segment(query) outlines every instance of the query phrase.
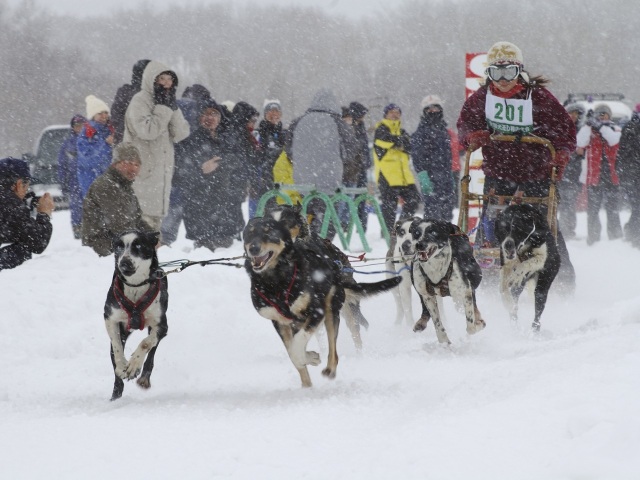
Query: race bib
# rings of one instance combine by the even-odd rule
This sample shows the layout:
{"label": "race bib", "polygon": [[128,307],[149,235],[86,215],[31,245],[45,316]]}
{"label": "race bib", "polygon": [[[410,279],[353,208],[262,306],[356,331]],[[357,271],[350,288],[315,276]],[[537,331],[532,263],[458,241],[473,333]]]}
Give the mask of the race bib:
{"label": "race bib", "polygon": [[511,134],[518,133],[527,134],[533,132],[533,123],[532,102],[530,95],[525,99],[507,99],[495,96],[489,91],[487,91],[485,107],[485,114],[488,125],[496,131],[505,134]]}

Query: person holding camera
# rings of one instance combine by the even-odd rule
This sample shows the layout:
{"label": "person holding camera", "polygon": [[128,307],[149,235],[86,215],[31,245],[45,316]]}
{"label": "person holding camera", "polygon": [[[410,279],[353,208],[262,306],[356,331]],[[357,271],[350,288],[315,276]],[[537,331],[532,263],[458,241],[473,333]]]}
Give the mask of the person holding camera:
{"label": "person holding camera", "polygon": [[[51,215],[54,209],[54,203],[50,194],[46,193],[40,198],[29,192],[29,185],[32,179],[27,162],[10,157],[0,160],[0,270],[15,268],[31,258],[33,253],[40,254],[45,250],[49,243],[52,233]],[[30,198],[30,205],[26,202]]]}
{"label": "person holding camera", "polygon": [[609,106],[603,103],[597,105],[587,116],[585,125],[578,131],[577,138],[578,154],[586,154],[587,162],[587,199],[588,203],[587,212],[587,244],[591,245],[600,240],[602,226],[599,217],[599,212],[603,204],[607,215],[607,227],[608,237],[611,241],[622,237],[622,230],[619,212],[620,195],[619,190],[620,183],[616,169],[616,160],[621,134],[621,129],[611,121],[612,112]]}

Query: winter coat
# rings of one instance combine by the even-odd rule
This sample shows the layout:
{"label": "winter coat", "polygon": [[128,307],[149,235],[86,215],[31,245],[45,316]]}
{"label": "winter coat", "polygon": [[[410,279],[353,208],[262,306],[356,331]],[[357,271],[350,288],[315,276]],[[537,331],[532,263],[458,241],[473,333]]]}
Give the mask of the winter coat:
{"label": "winter coat", "polygon": [[125,128],[125,119],[126,111],[134,95],[139,92],[141,88],[142,76],[145,68],[149,60],[140,60],[133,67],[131,84],[122,85],[117,91],[111,107],[111,121],[115,131],[114,136],[114,145],[122,142]]}
{"label": "winter coat", "polygon": [[376,124],[376,128],[374,136],[374,149],[373,147],[375,169],[374,174],[377,183],[381,174],[391,187],[415,185],[415,178],[411,170],[409,162],[410,142],[410,137],[405,130],[401,128],[401,121],[393,121],[388,119],[384,119]]}
{"label": "winter coat", "polygon": [[186,138],[189,134],[189,125],[178,108],[174,110],[166,105],[156,105],[154,97],[154,83],[157,76],[171,69],[159,62],[151,61],[144,70],[142,81],[142,88],[132,99],[125,116],[125,127],[124,140],[135,144],[140,152],[142,164],[140,173],[134,184],[134,188],[144,214],[155,217],[164,217],[168,211],[174,164],[174,144]]}
{"label": "winter coat", "polygon": [[314,185],[321,191],[332,194],[343,182],[343,172],[344,168],[355,161],[355,138],[351,130],[340,117],[340,108],[332,92],[328,90],[321,90],[315,96],[309,109],[300,117],[293,121],[289,128],[289,135],[285,147],[287,154],[293,165],[295,185]]}
{"label": "winter coat", "polygon": [[616,159],[621,133],[618,127],[614,125],[607,126],[603,126],[597,131],[585,124],[578,133],[577,140],[578,147],[587,149],[585,153],[587,160],[587,171],[586,186],[596,186],[600,184],[602,175],[603,159],[606,160],[609,171],[609,177],[613,185],[619,185],[619,179],[616,170]]}
{"label": "winter coat", "polygon": [[638,189],[638,182],[640,179],[640,113],[636,112],[632,116],[631,120],[625,125],[622,131],[617,154],[616,172],[622,185]]}
{"label": "winter coat", "polygon": [[253,198],[258,198],[260,194],[260,179],[262,156],[262,152],[258,141],[255,137],[252,129],[249,129],[248,124],[251,118],[258,115],[258,111],[246,102],[238,102],[234,107],[229,125],[225,132],[230,158],[230,162],[234,165],[243,167],[238,173],[235,183],[238,190],[243,196],[249,186],[249,195]]}
{"label": "winter coat", "polygon": [[452,175],[452,152],[451,137],[445,121],[441,119],[434,121],[429,117],[423,115],[416,131],[411,137],[411,156],[416,172],[426,171],[435,189],[444,189],[453,192]]}
{"label": "winter coat", "polygon": [[[482,148],[483,162],[482,167],[486,176],[520,183],[524,182],[549,179],[551,172],[551,154],[545,145],[519,142],[494,142]],[[533,135],[549,139],[556,151],[565,150],[572,153],[575,149],[575,127],[570,117],[564,108],[550,92],[543,87],[526,87],[511,98],[524,100],[530,92],[532,101],[533,115]],[[494,132],[488,125],[485,114],[485,106],[488,86],[483,86],[465,101],[457,122],[458,134],[464,148],[469,148],[469,133],[482,130]]]}
{"label": "winter coat", "polygon": [[46,249],[52,234],[52,226],[49,216],[43,213],[38,213],[33,219],[28,205],[12,191],[0,187],[0,245],[9,244],[0,248],[0,270],[15,268],[17,266],[30,259],[33,253],[40,254]]}
{"label": "winter coat", "polygon": [[106,256],[112,253],[112,241],[116,235],[128,230],[152,231],[151,227],[142,219],[142,212],[132,186],[133,182],[127,179],[112,166],[93,182],[84,200],[83,207],[82,234],[82,244],[91,247],[99,256]]}
{"label": "winter coat", "polygon": [[268,121],[262,120],[259,125],[258,130],[258,139],[261,146],[263,156],[262,167],[262,187],[263,193],[272,188],[273,184],[273,168],[285,145],[286,131],[280,121],[275,125]]}
{"label": "winter coat", "polygon": [[[238,233],[237,214],[234,208],[244,200],[244,195],[241,189],[237,188],[236,181],[244,167],[234,162],[228,151],[224,134],[213,137],[207,129],[201,127],[176,146],[176,160],[181,166],[182,183],[184,190],[184,220],[187,238],[193,240],[213,240],[234,236]],[[206,174],[202,173],[202,164],[216,156],[221,157],[218,168],[213,172]]]}
{"label": "winter coat", "polygon": [[[283,185],[290,185],[294,184],[293,165],[287,155],[286,150],[283,150],[275,163],[273,170],[273,176],[274,182]],[[291,199],[294,204],[300,204],[302,200],[301,196],[298,192],[291,190],[283,190]],[[282,204],[285,202],[277,197],[277,203]]]}
{"label": "winter coat", "polygon": [[104,124],[91,120],[85,124],[81,132],[77,138],[77,175],[80,192],[80,198],[84,198],[90,186],[96,178],[107,170],[112,160],[112,146],[106,142],[107,137],[112,136],[114,131],[110,123]]}

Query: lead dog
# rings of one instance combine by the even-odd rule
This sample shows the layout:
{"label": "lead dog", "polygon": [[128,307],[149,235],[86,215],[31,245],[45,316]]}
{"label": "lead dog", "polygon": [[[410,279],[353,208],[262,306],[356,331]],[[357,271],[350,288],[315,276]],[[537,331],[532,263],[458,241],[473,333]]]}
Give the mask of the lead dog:
{"label": "lead dog", "polygon": [[473,334],[485,328],[486,324],[477,308],[475,292],[482,280],[482,272],[474,257],[467,237],[452,223],[440,220],[425,219],[410,226],[415,254],[412,266],[412,276],[413,284],[427,310],[414,326],[414,331],[421,331],[425,329],[430,316],[432,317],[439,343],[451,343],[442,324],[440,310],[438,306],[438,297],[451,296],[456,303],[464,307],[467,333]]}
{"label": "lead dog", "polygon": [[319,365],[319,353],[306,350],[308,341],[322,322],[326,328],[329,347],[327,366],[321,373],[329,378],[335,378],[338,361],[338,356],[336,347],[341,309],[345,300],[345,289],[352,290],[352,295],[365,296],[380,293],[397,285],[401,279],[392,279],[370,284],[361,284],[350,282],[343,277],[341,267],[326,255],[325,251],[314,242],[293,241],[288,228],[282,223],[272,218],[265,217],[251,219],[243,231],[244,247],[247,258],[245,268],[251,280],[251,296],[254,307],[261,316],[271,320],[300,376],[303,388],[313,385],[306,365]]}
{"label": "lead dog", "polygon": [[536,331],[540,329],[540,318],[545,307],[549,290],[560,268],[561,261],[556,242],[545,218],[538,208],[528,204],[511,205],[499,214],[495,223],[495,234],[500,246],[501,269],[500,274],[500,287],[503,303],[509,312],[512,321],[517,321],[518,299],[529,280],[535,283],[534,295],[535,313],[532,328]]}
{"label": "lead dog", "polygon": [[[121,397],[124,389],[124,379],[130,380],[139,376],[136,384],[145,389],[151,388],[150,378],[154,365],[154,358],[158,344],[168,331],[166,314],[168,303],[167,280],[159,269],[155,247],[158,242],[159,233],[124,232],[114,242],[115,270],[112,283],[107,296],[104,308],[104,316],[105,324],[111,343],[110,355],[115,375],[115,379],[111,401]],[[124,353],[124,347],[132,330],[143,330],[147,328],[148,334],[140,343],[127,362]]]}

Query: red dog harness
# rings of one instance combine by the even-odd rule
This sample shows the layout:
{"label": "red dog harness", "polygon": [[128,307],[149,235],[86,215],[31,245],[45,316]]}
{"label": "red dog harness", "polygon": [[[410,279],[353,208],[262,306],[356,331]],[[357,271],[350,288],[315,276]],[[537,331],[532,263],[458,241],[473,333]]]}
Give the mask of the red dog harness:
{"label": "red dog harness", "polygon": [[154,301],[160,291],[160,284],[162,280],[158,279],[154,282],[150,282],[150,287],[140,299],[135,303],[128,299],[124,293],[122,280],[115,274],[113,284],[113,293],[119,305],[128,315],[127,330],[136,329],[143,330],[145,326],[145,320],[144,313]]}
{"label": "red dog harness", "polygon": [[[280,301],[280,294],[277,294],[275,301],[270,300],[264,293],[256,287],[255,289],[257,294],[268,304],[274,308],[275,308],[278,313],[288,320],[293,321],[294,319],[285,314],[276,302]],[[292,278],[288,288],[285,293],[283,302],[286,309],[289,310],[289,297],[293,286],[297,276],[297,265],[294,264],[294,268]]]}

